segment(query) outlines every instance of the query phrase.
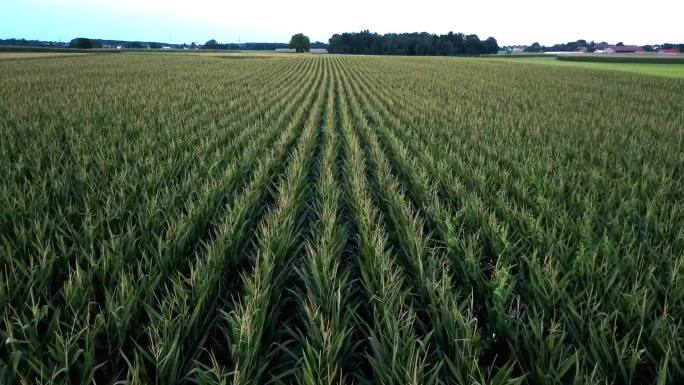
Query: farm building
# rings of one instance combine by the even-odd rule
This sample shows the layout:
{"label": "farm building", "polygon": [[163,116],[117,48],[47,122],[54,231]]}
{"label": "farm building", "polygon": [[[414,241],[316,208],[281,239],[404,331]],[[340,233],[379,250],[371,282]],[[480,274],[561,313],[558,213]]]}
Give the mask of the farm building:
{"label": "farm building", "polygon": [[659,50],[658,49],[658,54],[665,55],[676,55],[680,53],[679,49],[675,48],[666,49],[664,48]]}
{"label": "farm building", "polygon": [[604,49],[606,53],[610,54],[619,53],[617,54],[632,53],[643,53],[646,51],[642,47],[634,45],[607,45]]}
{"label": "farm building", "polygon": [[326,54],[328,53],[327,49],[323,48],[312,48],[311,50],[310,48],[310,53],[315,54]]}
{"label": "farm building", "polygon": [[510,52],[515,53],[521,53],[525,51],[528,47],[527,45],[515,45],[510,47]]}

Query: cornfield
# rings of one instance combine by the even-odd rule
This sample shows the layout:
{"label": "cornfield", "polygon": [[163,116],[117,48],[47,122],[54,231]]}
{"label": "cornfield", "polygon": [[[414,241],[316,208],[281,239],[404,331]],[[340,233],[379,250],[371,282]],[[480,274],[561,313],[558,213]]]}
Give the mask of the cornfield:
{"label": "cornfield", "polygon": [[479,59],[267,55],[241,59],[204,56],[124,54],[0,61],[0,384],[398,384],[683,384],[684,374],[684,80],[580,69],[526,66]]}

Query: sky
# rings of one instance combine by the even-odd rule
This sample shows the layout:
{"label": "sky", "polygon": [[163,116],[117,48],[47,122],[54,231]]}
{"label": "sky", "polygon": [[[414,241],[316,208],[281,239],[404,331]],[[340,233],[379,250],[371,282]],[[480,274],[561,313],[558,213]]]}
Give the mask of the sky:
{"label": "sky", "polygon": [[0,6],[0,38],[19,38],[58,41],[67,41],[76,37],[180,43],[201,42],[214,39],[224,43],[241,42],[287,42],[292,34],[302,32],[315,41],[326,41],[335,33],[369,30],[373,32],[427,32],[441,34],[450,31],[476,34],[482,39],[492,36],[502,45],[539,43],[547,45],[580,39],[630,44],[647,44],[669,42],[684,42],[684,0],[617,1],[595,0],[516,0],[460,1],[430,0],[409,1],[399,0],[346,0],[342,1],[312,0],[253,0],[247,1],[213,0],[3,0]]}

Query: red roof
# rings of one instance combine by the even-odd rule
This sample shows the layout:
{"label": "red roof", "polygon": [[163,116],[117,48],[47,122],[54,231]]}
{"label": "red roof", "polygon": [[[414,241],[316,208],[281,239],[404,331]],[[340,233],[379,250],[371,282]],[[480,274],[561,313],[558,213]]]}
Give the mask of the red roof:
{"label": "red roof", "polygon": [[670,48],[668,49],[660,49],[659,52],[663,53],[674,54],[678,54],[680,52],[679,49],[675,48]]}

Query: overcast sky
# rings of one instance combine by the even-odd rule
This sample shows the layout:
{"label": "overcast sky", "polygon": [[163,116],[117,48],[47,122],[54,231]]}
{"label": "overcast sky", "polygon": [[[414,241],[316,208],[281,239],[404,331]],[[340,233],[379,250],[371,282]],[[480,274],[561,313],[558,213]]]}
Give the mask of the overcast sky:
{"label": "overcast sky", "polygon": [[301,0],[290,1],[268,0],[233,1],[223,0],[2,0],[0,7],[0,38],[18,38],[67,41],[80,36],[95,38],[169,42],[203,42],[212,38],[222,42],[286,42],[293,33],[303,32],[313,40],[326,41],[334,33],[367,29],[378,33],[423,31],[440,34],[450,31],[477,34],[483,39],[492,35],[502,44],[527,44],[537,41],[545,45],[581,39],[636,44],[671,42],[684,42],[684,0],[617,1],[595,0],[494,0],[484,1],[424,0],[415,1],[379,0],[345,0],[341,1]]}

